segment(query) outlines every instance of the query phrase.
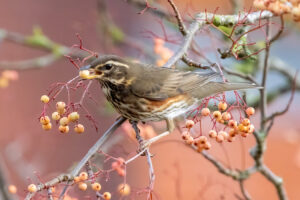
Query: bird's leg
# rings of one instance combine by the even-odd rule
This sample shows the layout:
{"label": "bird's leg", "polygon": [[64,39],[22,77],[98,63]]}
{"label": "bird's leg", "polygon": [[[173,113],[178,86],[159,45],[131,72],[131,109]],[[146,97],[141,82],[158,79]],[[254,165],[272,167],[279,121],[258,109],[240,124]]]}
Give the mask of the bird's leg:
{"label": "bird's leg", "polygon": [[[145,141],[140,134],[140,131],[137,125],[137,122],[135,121],[130,121],[131,124],[136,134],[136,138],[138,142],[140,147],[139,148],[138,152],[145,151],[145,147],[144,149],[142,148],[144,145]],[[143,156],[146,154],[144,153],[141,155]]]}
{"label": "bird's leg", "polygon": [[137,122],[135,121],[130,121],[131,124],[136,134],[136,138],[139,143],[141,143],[145,140],[141,137],[140,132],[140,131],[137,125]]}

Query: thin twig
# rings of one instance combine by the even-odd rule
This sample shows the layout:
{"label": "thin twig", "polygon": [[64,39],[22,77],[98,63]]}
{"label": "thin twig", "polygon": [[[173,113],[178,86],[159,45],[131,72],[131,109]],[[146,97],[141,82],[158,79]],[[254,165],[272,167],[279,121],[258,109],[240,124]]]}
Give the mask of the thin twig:
{"label": "thin twig", "polygon": [[172,8],[175,14],[175,17],[177,21],[178,27],[179,25],[179,30],[183,36],[186,36],[187,35],[187,31],[184,24],[181,16],[179,12],[177,7],[172,0],[168,0],[168,1]]}
{"label": "thin twig", "polygon": [[88,161],[98,150],[112,134],[122,123],[126,121],[126,118],[122,117],[121,117],[99,138],[99,139],[89,150],[82,159],[76,166],[69,174],[63,174],[51,180],[46,183],[41,183],[37,185],[37,191],[32,193],[28,193],[25,199],[25,200],[29,200],[33,198],[37,192],[38,192],[44,189],[48,189],[50,187],[62,182],[66,182],[68,183],[65,187],[63,191],[60,196],[60,198],[63,197],[65,192],[71,181],[73,181],[74,177],[77,176],[80,171],[85,165]]}
{"label": "thin twig", "polygon": [[261,118],[260,129],[263,130],[264,130],[265,126],[265,122],[264,121],[266,114],[267,99],[266,84],[268,69],[268,64],[270,48],[269,38],[270,36],[270,26],[269,21],[267,18],[266,32],[267,38],[265,52],[264,62],[263,67],[262,80],[261,84],[262,88],[260,91],[261,98],[260,99],[260,112]]}
{"label": "thin twig", "polygon": [[263,165],[260,168],[260,170],[261,174],[265,176],[268,180],[274,184],[278,195],[280,200],[286,200],[287,198],[287,196],[285,190],[283,186],[283,180],[282,178],[275,175],[267,166]]}
{"label": "thin twig", "polygon": [[251,200],[251,198],[249,194],[246,190],[244,186],[244,180],[240,180],[239,182],[240,188],[241,191],[243,196],[244,196],[245,200]]}

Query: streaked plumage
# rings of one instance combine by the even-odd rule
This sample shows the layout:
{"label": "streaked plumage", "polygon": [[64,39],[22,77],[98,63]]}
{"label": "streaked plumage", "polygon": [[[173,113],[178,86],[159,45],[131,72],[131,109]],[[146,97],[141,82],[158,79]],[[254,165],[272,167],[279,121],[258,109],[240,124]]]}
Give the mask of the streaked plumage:
{"label": "streaked plumage", "polygon": [[158,121],[166,119],[172,119],[184,114],[197,107],[200,100],[205,97],[225,91],[252,88],[256,85],[245,83],[229,83],[217,82],[216,78],[220,76],[218,73],[213,72],[204,74],[193,72],[187,72],[174,69],[157,67],[142,64],[129,61],[116,56],[104,56],[95,60],[91,63],[90,68],[97,75],[107,99],[122,116],[134,121]]}
{"label": "streaked plumage", "polygon": [[106,96],[107,99],[122,116],[133,122],[144,121],[157,121],[166,120],[168,130],[165,132],[145,142],[140,148],[142,149],[146,148],[152,143],[162,137],[171,133],[174,129],[174,119],[178,117],[186,114],[197,107],[200,101],[205,97],[226,91],[253,88],[258,86],[246,83],[227,83],[215,81],[220,76],[217,72],[202,74],[194,72],[186,72],[174,69],[157,67],[129,61],[116,56],[109,55],[100,57],[92,62],[89,66],[84,67],[83,69],[89,69],[92,75],[89,77],[98,79]]}

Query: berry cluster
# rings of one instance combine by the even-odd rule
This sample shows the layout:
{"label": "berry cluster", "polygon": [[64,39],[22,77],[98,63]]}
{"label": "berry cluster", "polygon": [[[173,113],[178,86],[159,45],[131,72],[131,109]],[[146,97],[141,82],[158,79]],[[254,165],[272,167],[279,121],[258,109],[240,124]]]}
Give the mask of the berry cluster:
{"label": "berry cluster", "polygon": [[[73,185],[78,187],[78,189],[82,191],[86,191],[89,187],[94,191],[96,192],[97,196],[101,198],[101,199],[108,200],[112,198],[112,194],[111,193],[107,191],[103,193],[100,193],[102,187],[100,183],[96,181],[96,178],[101,174],[106,174],[108,178],[108,174],[114,171],[116,171],[120,176],[124,177],[125,175],[125,161],[124,159],[120,157],[118,158],[114,158],[106,154],[105,155],[109,158],[107,159],[112,159],[116,160],[111,164],[111,169],[107,170],[100,170],[96,172],[90,171],[87,172],[83,171],[77,176],[74,177],[73,181]],[[126,184],[127,183],[123,183],[118,185],[117,190],[120,196],[127,196],[130,194],[131,190],[130,185]],[[28,185],[27,190],[28,192],[33,193],[37,192],[39,190],[38,189],[37,185],[33,184],[34,183]],[[12,185],[9,187],[9,191],[14,194],[15,192],[16,194],[16,187]],[[54,193],[55,191],[55,186],[51,186],[51,192]]]}
{"label": "berry cluster", "polygon": [[112,162],[112,166],[111,164],[112,169],[116,171],[120,176],[124,177],[126,173],[124,168],[125,164],[125,160],[123,158],[119,157],[116,161]]}
{"label": "berry cluster", "polygon": [[[242,137],[246,137],[250,134],[254,132],[254,125],[251,123],[249,118],[241,118],[239,122],[235,120],[231,114],[231,110],[226,108],[228,107],[226,102],[221,101],[218,105],[218,109],[211,113],[210,109],[206,107],[201,109],[201,114],[200,112],[201,117],[209,117],[213,123],[213,127],[208,133],[209,138],[214,139],[216,142],[221,143],[224,141],[233,142],[235,137],[240,134]],[[187,144],[195,146],[200,153],[203,150],[207,150],[211,149],[211,144],[208,140],[208,137],[200,133],[200,136],[194,137],[192,136],[191,131],[195,124],[195,120],[187,120],[185,126],[188,129],[182,133],[182,138]],[[255,109],[249,106],[245,111],[248,117],[254,115]],[[218,129],[217,124],[224,126],[222,129]],[[201,123],[201,118],[199,122]]]}
{"label": "berry cluster", "polygon": [[[78,121],[80,117],[79,113],[75,111],[71,112],[68,112],[68,109],[65,102],[60,101],[56,103],[56,111],[53,112],[51,116],[53,120],[60,124],[58,130],[62,133],[68,133],[70,128],[69,129],[69,125],[71,122],[75,123],[74,127],[74,131],[79,134],[84,132],[84,127],[83,125],[78,123]],[[51,129],[52,127],[49,116],[45,115],[44,115],[40,117],[40,123],[42,124],[42,128],[47,131]],[[48,103],[50,99],[47,95],[42,95],[41,100],[44,104]]]}
{"label": "berry cluster", "polygon": [[294,21],[300,21],[300,1],[298,0],[254,0],[253,4],[257,9],[264,10],[268,10],[272,12],[276,15],[289,14],[289,13],[292,14]]}
{"label": "berry cluster", "polygon": [[14,81],[18,80],[19,76],[18,72],[13,70],[5,70],[1,73],[0,78],[0,88],[4,88],[8,87],[10,81]]}
{"label": "berry cluster", "polygon": [[154,51],[160,58],[160,59],[156,61],[156,65],[158,66],[162,66],[170,59],[173,54],[173,52],[171,50],[164,46],[164,40],[159,38],[154,38]]}

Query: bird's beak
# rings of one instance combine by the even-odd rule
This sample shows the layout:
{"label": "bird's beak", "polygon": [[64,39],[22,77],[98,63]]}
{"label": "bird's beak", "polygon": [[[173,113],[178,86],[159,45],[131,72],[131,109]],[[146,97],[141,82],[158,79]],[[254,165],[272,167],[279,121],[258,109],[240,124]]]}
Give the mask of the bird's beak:
{"label": "bird's beak", "polygon": [[85,66],[80,68],[79,72],[79,76],[83,79],[90,79],[101,78],[101,74],[96,74],[96,72],[94,68],[91,68],[91,65],[87,65]]}

